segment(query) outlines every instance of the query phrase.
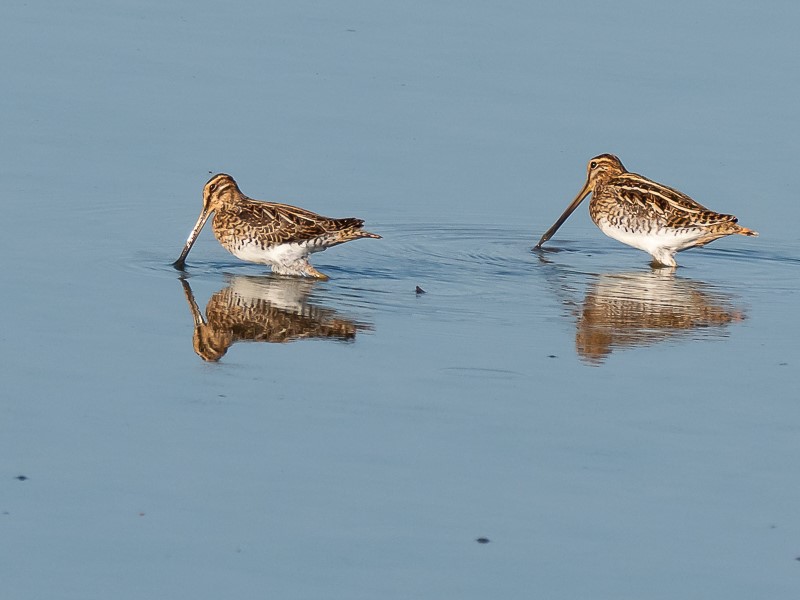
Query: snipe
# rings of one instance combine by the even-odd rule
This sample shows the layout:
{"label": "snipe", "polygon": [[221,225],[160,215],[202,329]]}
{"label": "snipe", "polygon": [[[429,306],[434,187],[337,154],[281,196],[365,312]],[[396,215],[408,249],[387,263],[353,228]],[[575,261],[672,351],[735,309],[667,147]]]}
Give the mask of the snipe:
{"label": "snipe", "polygon": [[204,186],[202,211],[179,257],[172,265],[181,271],[185,265],[185,260],[196,239],[209,217],[214,213],[212,225],[214,235],[223,247],[242,260],[271,266],[273,272],[278,274],[306,276],[322,279],[329,279],[308,262],[308,255],[348,241],[361,238],[378,238],[382,237],[362,230],[363,220],[355,218],[329,218],[291,205],[254,200],[244,195],[233,178],[226,174],[216,174]]}
{"label": "snipe", "polygon": [[676,267],[675,253],[690,248],[703,246],[717,239],[733,234],[757,236],[757,232],[738,225],[736,216],[717,213],[706,208],[688,196],[674,189],[627,171],[619,159],[612,154],[602,154],[588,161],[586,184],[555,224],[542,236],[535,249],[549,240],[589,193],[593,195],[589,207],[590,216],[603,233],[625,244],[649,253],[657,266]]}

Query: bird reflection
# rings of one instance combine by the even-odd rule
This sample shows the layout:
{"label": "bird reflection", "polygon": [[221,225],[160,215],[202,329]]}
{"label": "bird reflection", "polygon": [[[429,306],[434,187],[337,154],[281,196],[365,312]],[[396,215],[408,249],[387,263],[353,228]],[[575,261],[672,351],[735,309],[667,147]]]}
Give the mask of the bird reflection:
{"label": "bird reflection", "polygon": [[732,297],[715,290],[705,283],[675,277],[674,270],[659,269],[647,272],[600,275],[596,282],[591,284],[577,313],[576,349],[581,358],[592,364],[600,364],[616,349],[651,345],[664,340],[678,338],[725,337],[728,324],[745,320],[745,313],[734,306]]}
{"label": "bird reflection", "polygon": [[232,276],[229,285],[212,295],[207,304],[204,318],[195,300],[189,282],[184,278],[180,278],[194,321],[193,347],[196,353],[204,360],[212,362],[220,360],[234,343],[241,341],[284,343],[302,339],[331,339],[344,342],[354,340],[358,331],[371,330],[371,325],[354,321],[339,314],[334,310],[308,302],[308,297],[316,282],[293,278],[242,276]]}

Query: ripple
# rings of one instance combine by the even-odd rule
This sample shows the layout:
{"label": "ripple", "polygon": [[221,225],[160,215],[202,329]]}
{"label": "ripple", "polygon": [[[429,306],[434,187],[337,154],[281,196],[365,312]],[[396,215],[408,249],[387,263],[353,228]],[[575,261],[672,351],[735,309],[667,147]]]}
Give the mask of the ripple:
{"label": "ripple", "polygon": [[[355,322],[374,323],[376,336],[388,331],[438,332],[443,335],[459,334],[466,342],[479,345],[494,342],[557,348],[567,335],[582,362],[597,366],[613,355],[655,345],[714,341],[724,339],[738,331],[760,325],[760,316],[793,300],[797,292],[796,268],[800,263],[796,241],[761,239],[753,240],[721,240],[716,246],[680,253],[680,267],[665,281],[650,267],[648,255],[607,238],[593,229],[580,230],[532,252],[537,237],[532,229],[499,225],[376,223],[374,228],[384,239],[355,241],[312,256],[313,264],[332,279],[310,285],[308,302],[347,316]],[[265,266],[242,262],[225,252],[211,235],[204,235],[193,250],[184,275],[195,285],[203,298],[227,285],[232,277],[251,276],[274,279]],[[129,255],[114,264],[145,277],[174,280],[182,275],[171,266],[181,245],[163,243],[145,248],[117,250]],[[418,285],[428,293],[421,295],[414,293]],[[498,372],[498,378],[515,376]],[[463,369],[483,368],[478,364]],[[112,254],[102,260],[115,260]]]}
{"label": "ripple", "polygon": [[[512,321],[515,312],[528,311],[543,318],[552,318],[552,301],[567,307],[579,306],[590,279],[615,272],[650,271],[648,256],[588,229],[570,238],[556,240],[537,251],[531,252],[536,237],[533,229],[492,225],[396,223],[374,224],[384,239],[355,241],[313,256],[314,265],[332,278],[313,287],[312,298],[334,306],[430,316],[441,320],[469,318]],[[761,238],[751,243],[694,250],[682,253],[678,274],[731,293],[765,294],[783,289],[794,289],[796,285],[785,277],[785,270],[800,265],[800,259],[791,245]],[[186,277],[221,285],[227,275],[267,275],[269,268],[239,261],[222,250],[211,235],[200,239],[187,264]],[[150,276],[173,279],[179,274],[171,266],[181,243],[136,250],[124,263],[125,268]],[[428,292],[423,298],[414,293],[417,284]]]}
{"label": "ripple", "polygon": [[[498,226],[485,227],[454,225],[395,224],[375,227],[385,237],[377,241],[364,240],[336,247],[313,256],[312,261],[322,271],[330,275],[334,281],[347,282],[362,280],[395,280],[420,279],[458,284],[488,282],[498,275],[513,277],[532,270],[534,264],[528,251],[532,240],[532,232],[524,230],[511,230]],[[187,263],[186,271],[189,276],[201,278],[218,278],[221,273],[263,274],[269,271],[267,267],[242,262],[222,254],[214,240],[199,240]],[[172,276],[176,273],[171,264],[180,248],[178,244],[162,248],[142,249],[124,263],[128,268],[141,272]]]}

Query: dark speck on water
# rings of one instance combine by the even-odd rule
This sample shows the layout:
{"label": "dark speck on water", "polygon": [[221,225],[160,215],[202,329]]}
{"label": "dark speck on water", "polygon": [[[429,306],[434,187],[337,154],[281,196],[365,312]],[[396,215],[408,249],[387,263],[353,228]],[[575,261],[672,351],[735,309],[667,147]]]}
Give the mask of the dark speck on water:
{"label": "dark speck on water", "polygon": [[20,481],[24,481],[28,479],[28,477],[24,475],[20,475],[15,478]]}
{"label": "dark speck on water", "polygon": [[475,541],[481,544],[486,544],[490,542],[490,541],[488,538],[484,537],[480,537],[475,540]]}
{"label": "dark speck on water", "polygon": [[420,287],[421,286],[416,286],[415,292],[417,295],[424,294],[427,292]]}

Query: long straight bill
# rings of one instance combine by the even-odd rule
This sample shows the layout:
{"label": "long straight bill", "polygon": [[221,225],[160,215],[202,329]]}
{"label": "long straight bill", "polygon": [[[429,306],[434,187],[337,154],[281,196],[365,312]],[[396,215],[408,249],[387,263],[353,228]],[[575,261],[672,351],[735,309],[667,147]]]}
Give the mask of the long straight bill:
{"label": "long straight bill", "polygon": [[179,270],[184,270],[186,257],[191,249],[197,237],[205,224],[211,213],[210,210],[203,209],[194,227],[191,232],[183,249],[178,259],[173,263],[173,267]]}
{"label": "long straight bill", "polygon": [[544,234],[534,248],[535,249],[539,249],[547,241],[551,238],[581,203],[591,191],[588,179],[586,183],[573,201],[555,223]]}

